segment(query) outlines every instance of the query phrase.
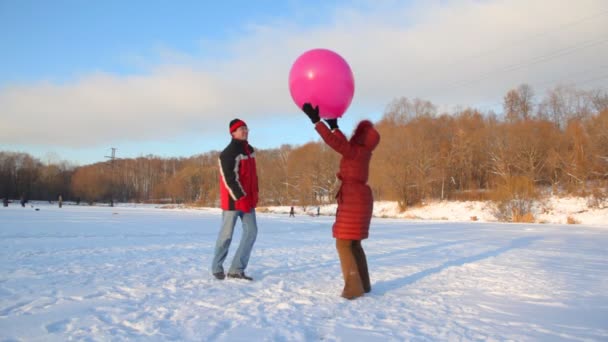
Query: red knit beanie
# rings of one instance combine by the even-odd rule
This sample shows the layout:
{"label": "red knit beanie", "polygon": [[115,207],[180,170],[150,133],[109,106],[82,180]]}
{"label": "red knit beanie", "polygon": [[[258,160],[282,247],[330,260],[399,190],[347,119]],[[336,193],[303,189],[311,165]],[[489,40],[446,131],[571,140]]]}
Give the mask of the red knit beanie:
{"label": "red knit beanie", "polygon": [[230,121],[229,128],[229,132],[232,133],[242,126],[247,126],[245,122],[244,121],[237,118],[238,119],[232,119],[234,120]]}

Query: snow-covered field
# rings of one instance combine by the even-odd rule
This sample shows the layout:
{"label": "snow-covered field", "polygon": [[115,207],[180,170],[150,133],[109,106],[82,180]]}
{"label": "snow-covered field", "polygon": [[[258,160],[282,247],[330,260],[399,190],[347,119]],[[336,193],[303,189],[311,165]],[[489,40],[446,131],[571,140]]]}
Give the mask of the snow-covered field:
{"label": "snow-covered field", "polygon": [[[60,209],[45,203],[23,208],[14,204],[0,210],[0,341],[55,341],[78,340],[96,341],[147,340],[214,341],[423,341],[496,340],[591,341],[608,340],[608,225],[600,221],[575,225],[543,224],[505,224],[490,222],[472,222],[466,217],[482,215],[464,207],[459,210],[466,222],[451,222],[446,211],[436,213],[438,221],[373,218],[370,239],[364,241],[372,280],[372,293],[351,302],[340,297],[342,278],[331,232],[333,217],[300,215],[292,219],[280,213],[258,213],[259,235],[247,271],[256,281],[216,280],[208,273],[220,217],[220,210],[157,209],[149,206],[92,207],[67,205]],[[230,252],[234,252],[240,234],[238,230]]]}
{"label": "snow-covered field", "polygon": [[[384,218],[403,218],[411,220],[426,220],[460,222],[476,221],[481,222],[497,222],[498,220],[495,216],[492,202],[480,201],[436,201],[430,202],[423,206],[410,207],[406,211],[400,212],[397,202],[377,201],[374,205],[374,216]],[[537,223],[548,223],[567,224],[569,218],[577,223],[589,225],[601,225],[608,226],[608,202],[601,208],[592,208],[588,206],[589,199],[580,197],[562,197],[552,196],[536,202],[532,209],[532,213]],[[308,207],[295,207],[296,214],[316,215],[317,207],[310,206]],[[336,210],[336,205],[320,206],[320,214],[325,215],[333,215]],[[289,213],[289,207],[269,207],[269,212],[282,213]]]}

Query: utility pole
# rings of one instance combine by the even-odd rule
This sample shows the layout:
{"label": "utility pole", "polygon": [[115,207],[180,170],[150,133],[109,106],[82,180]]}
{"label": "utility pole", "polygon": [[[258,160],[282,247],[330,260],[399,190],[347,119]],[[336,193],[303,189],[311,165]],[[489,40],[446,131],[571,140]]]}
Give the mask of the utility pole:
{"label": "utility pole", "polygon": [[114,185],[115,176],[114,165],[116,148],[112,147],[112,151],[111,156],[105,156],[105,158],[109,158],[111,163],[111,174],[110,195],[110,205],[112,208],[114,203],[113,200],[114,193],[115,183]]}

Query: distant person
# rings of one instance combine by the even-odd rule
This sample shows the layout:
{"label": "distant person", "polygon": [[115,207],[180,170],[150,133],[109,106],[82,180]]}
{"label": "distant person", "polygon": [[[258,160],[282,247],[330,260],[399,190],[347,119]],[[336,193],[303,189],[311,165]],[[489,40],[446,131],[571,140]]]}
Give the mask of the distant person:
{"label": "distant person", "polygon": [[61,193],[58,197],[58,204],[59,208],[62,208],[63,199]]}
{"label": "distant person", "polygon": [[3,205],[4,207],[8,207],[9,203],[8,195],[7,197],[6,195],[3,199]]}
{"label": "distant person", "polygon": [[26,200],[25,194],[22,194],[20,199],[20,203],[22,207],[25,207],[26,202],[27,204],[27,198]]}
{"label": "distant person", "polygon": [[80,197],[77,197],[76,200],[76,205],[79,205],[80,203]]}
{"label": "distant person", "polygon": [[257,225],[255,211],[258,200],[258,183],[254,148],[248,143],[248,128],[245,122],[239,119],[233,119],[229,124],[229,129],[232,139],[226,148],[219,155],[220,171],[220,194],[222,213],[222,225],[217,239],[211,268],[215,278],[221,280],[225,278],[223,263],[227,257],[237,219],[241,219],[243,231],[239,245],[227,274],[228,278],[254,280],[245,274],[245,272],[257,235]]}
{"label": "distant person", "polygon": [[320,207],[317,207],[317,216],[320,216]]}
{"label": "distant person", "polygon": [[293,206],[291,206],[290,210],[289,217],[295,217],[295,211]]}
{"label": "distant person", "polygon": [[325,119],[329,128],[320,120],[319,107],[314,107],[309,103],[305,103],[302,109],[311,120],[324,142],[342,156],[337,176],[341,181],[341,185],[336,197],[338,205],[335,222],[333,226],[333,235],[336,239],[336,246],[339,256],[345,285],[341,296],[351,300],[371,291],[371,285],[366,257],[360,241],[369,236],[369,229],[373,208],[373,198],[371,190],[367,183],[369,171],[369,166],[373,151],[377,146],[380,140],[380,136],[370,121],[364,120],[358,124],[350,140],[340,131],[336,119]]}

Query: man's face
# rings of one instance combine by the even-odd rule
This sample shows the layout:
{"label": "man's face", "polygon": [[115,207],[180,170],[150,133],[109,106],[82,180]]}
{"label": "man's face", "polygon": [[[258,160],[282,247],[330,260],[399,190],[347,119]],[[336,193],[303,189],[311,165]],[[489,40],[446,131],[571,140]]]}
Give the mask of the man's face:
{"label": "man's face", "polygon": [[248,138],[248,127],[246,126],[242,126],[240,127],[232,133],[233,138],[239,140],[247,140]]}

